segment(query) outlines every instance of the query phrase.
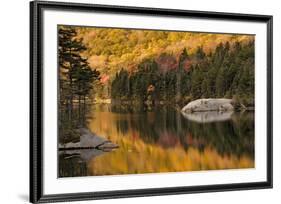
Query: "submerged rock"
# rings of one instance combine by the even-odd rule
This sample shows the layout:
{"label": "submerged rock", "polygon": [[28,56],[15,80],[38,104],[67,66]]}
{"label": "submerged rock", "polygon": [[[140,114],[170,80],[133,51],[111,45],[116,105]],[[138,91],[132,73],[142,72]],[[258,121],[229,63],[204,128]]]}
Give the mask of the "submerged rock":
{"label": "submerged rock", "polygon": [[223,98],[215,99],[210,98],[208,99],[198,99],[189,103],[185,106],[182,108],[182,112],[185,113],[202,112],[213,111],[224,112],[229,111],[233,111],[234,109],[233,105],[231,104],[232,100]]}

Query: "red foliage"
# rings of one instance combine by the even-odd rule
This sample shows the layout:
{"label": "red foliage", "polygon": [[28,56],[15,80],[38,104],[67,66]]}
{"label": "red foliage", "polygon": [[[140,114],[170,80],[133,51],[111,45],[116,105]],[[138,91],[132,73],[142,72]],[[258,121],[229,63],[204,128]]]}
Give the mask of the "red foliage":
{"label": "red foliage", "polygon": [[160,55],[156,60],[156,61],[158,65],[159,69],[160,70],[164,72],[166,72],[172,69],[176,69],[178,66],[178,64],[176,58],[174,56],[170,55],[162,54],[164,55]]}
{"label": "red foliage", "polygon": [[104,84],[107,83],[108,79],[109,81],[109,76],[105,74],[103,74],[102,76],[101,74],[100,82]]}

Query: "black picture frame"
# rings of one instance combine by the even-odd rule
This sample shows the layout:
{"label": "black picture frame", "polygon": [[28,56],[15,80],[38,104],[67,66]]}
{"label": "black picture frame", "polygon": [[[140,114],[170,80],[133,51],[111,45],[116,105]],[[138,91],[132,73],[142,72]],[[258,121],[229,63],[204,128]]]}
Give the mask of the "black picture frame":
{"label": "black picture frame", "polygon": [[[224,13],[200,11],[177,10],[153,8],[133,7],[71,3],[53,2],[35,1],[30,3],[30,202],[35,203],[85,200],[130,197],[148,196],[195,193],[223,191],[241,190],[273,188],[273,138],[272,133],[273,129],[272,124],[273,116],[273,90],[272,86],[273,60],[273,16],[267,15],[240,14],[236,13]],[[42,14],[45,9],[62,10],[70,10],[73,12],[88,12],[97,11],[101,12],[146,15],[198,18],[225,20],[231,20],[257,22],[263,22],[267,24],[267,74],[266,78],[267,82],[267,165],[267,180],[264,182],[256,182],[229,184],[211,185],[161,188],[130,190],[98,192],[91,192],[64,194],[43,195],[43,173],[44,169],[43,164],[43,75],[43,55],[42,51],[43,45],[42,26],[44,22]]]}

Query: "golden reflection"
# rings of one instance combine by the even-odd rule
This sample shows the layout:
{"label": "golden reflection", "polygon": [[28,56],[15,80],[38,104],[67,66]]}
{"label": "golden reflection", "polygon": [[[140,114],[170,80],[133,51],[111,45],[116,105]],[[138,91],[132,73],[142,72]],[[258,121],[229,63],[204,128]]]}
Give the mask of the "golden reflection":
{"label": "golden reflection", "polygon": [[[254,160],[246,154],[238,155],[225,153],[225,154],[218,153],[217,150],[209,145],[207,145],[201,150],[193,146],[191,146],[185,149],[180,143],[177,137],[173,137],[164,131],[161,137],[155,143],[147,143],[140,137],[139,132],[133,129],[129,124],[125,132],[120,131],[116,122],[122,120],[135,120],[131,114],[121,114],[108,112],[96,111],[95,114],[95,119],[90,120],[89,128],[96,134],[104,137],[119,145],[119,148],[111,152],[92,158],[88,164],[89,172],[92,175],[107,175],[124,174],[147,173],[170,172],[185,171],[208,170],[228,169],[247,168],[254,168]],[[185,136],[188,143],[199,144],[203,142],[197,139],[193,139],[190,133]],[[147,123],[153,123],[152,115]]]}

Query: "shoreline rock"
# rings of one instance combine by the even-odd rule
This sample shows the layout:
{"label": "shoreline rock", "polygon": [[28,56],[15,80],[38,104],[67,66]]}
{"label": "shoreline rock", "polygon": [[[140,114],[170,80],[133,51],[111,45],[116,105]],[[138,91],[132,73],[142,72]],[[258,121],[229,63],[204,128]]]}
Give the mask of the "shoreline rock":
{"label": "shoreline rock", "polygon": [[71,142],[64,144],[59,144],[59,149],[60,151],[67,150],[79,150],[85,149],[83,150],[91,149],[95,149],[100,150],[106,152],[110,151],[114,149],[118,148],[118,145],[111,142],[112,141],[107,140],[104,138],[92,133],[91,131],[85,128],[80,128],[79,131],[81,135],[80,137],[80,141],[75,143]]}

